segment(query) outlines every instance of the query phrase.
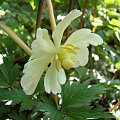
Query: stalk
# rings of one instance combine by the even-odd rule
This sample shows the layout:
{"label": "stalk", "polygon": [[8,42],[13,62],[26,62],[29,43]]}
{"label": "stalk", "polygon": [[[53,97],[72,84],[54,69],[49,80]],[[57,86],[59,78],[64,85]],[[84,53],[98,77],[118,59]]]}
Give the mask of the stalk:
{"label": "stalk", "polygon": [[55,18],[54,17],[53,6],[51,0],[46,0],[46,1],[48,8],[48,12],[50,20],[51,26],[52,31],[54,31],[54,30],[56,26]]}
{"label": "stalk", "polygon": [[0,23],[0,28],[8,34],[20,47],[29,55],[31,55],[31,49],[18,37],[9,27],[2,23]]}

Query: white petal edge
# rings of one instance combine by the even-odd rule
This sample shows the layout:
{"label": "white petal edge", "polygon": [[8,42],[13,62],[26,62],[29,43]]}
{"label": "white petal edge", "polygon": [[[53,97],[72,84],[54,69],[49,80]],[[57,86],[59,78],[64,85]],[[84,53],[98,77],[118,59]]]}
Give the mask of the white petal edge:
{"label": "white petal edge", "polygon": [[[36,37],[36,41],[37,39],[40,45],[41,43],[44,44],[42,43],[49,45],[50,47],[54,47],[54,45],[49,36],[48,31],[49,30],[45,29],[38,28],[37,30]],[[46,41],[47,41],[47,42],[46,43]],[[34,47],[34,46],[33,45],[33,47]]]}
{"label": "white petal edge", "polygon": [[34,40],[31,47],[32,47],[32,54],[31,59],[41,57],[46,55],[46,56],[50,54],[55,54],[56,53],[56,49],[53,43],[49,37],[48,32],[46,29],[37,28],[39,29],[37,29],[36,40]]}
{"label": "white petal edge", "polygon": [[39,59],[35,59],[30,61],[25,64],[23,72],[24,74],[22,78],[21,79],[21,85],[25,93],[25,94],[30,95],[32,95],[36,88],[41,76],[46,68],[47,68],[48,63],[49,65],[49,60],[47,59],[48,60],[37,58]]}
{"label": "white petal edge", "polygon": [[53,32],[52,37],[54,41],[56,47],[58,48],[61,42],[62,37],[65,30],[71,22],[72,21],[76,18],[80,16],[82,13],[80,10],[74,9],[76,10],[72,10],[62,21],[58,23],[54,31]]}
{"label": "white petal edge", "polygon": [[[59,85],[65,83],[66,79],[65,74],[63,69],[60,71],[58,71],[56,67],[55,62],[51,64],[51,65],[46,73],[44,80],[45,91],[48,93],[52,92],[54,94],[61,93],[61,85]],[[63,80],[59,79],[58,78],[60,74],[61,77],[59,78],[65,77]],[[62,75],[64,76],[61,76]]]}
{"label": "white petal edge", "polygon": [[90,44],[95,46],[99,45],[103,43],[103,39],[98,35],[94,33],[91,33],[91,30],[86,28],[84,28],[79,30],[78,30],[71,34],[71,35],[67,40],[65,43],[66,44],[73,44],[79,46],[79,45],[88,46]]}
{"label": "white petal edge", "polygon": [[77,51],[77,55],[75,56],[76,60],[74,68],[75,66],[75,68],[81,66],[85,66],[86,65],[88,61],[89,53],[88,48],[84,46],[85,47],[81,46],[80,48],[81,49]]}
{"label": "white petal edge", "polygon": [[59,84],[63,84],[61,85],[65,84],[66,80],[66,77],[64,69],[61,67],[61,68],[58,72],[58,73],[57,77],[59,82],[61,83]]}

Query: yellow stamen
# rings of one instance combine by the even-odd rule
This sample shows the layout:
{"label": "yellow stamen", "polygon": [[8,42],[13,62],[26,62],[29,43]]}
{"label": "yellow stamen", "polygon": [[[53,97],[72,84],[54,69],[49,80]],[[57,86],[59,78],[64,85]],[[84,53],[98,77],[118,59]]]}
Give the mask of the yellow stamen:
{"label": "yellow stamen", "polygon": [[73,61],[69,59],[64,59],[66,60],[63,60],[62,64],[64,68],[69,70],[69,69],[74,67],[74,62]]}
{"label": "yellow stamen", "polygon": [[64,48],[66,49],[73,50],[74,50],[74,47],[66,45]]}
{"label": "yellow stamen", "polygon": [[58,54],[58,57],[60,61],[62,66],[66,69],[69,69],[74,67],[74,63],[76,59],[74,56],[77,55],[77,50],[81,48],[79,48],[71,44],[67,44],[65,45],[60,46]]}

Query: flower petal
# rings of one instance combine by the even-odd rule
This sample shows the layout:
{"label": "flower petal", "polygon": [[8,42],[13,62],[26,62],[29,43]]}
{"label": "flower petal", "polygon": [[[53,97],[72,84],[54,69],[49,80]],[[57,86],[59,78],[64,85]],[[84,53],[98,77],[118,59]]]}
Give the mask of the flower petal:
{"label": "flower petal", "polygon": [[24,74],[22,78],[21,79],[21,85],[24,91],[27,95],[30,95],[34,93],[32,92],[34,92],[39,81],[41,76],[46,68],[47,68],[48,63],[49,65],[49,60],[42,59],[38,58],[39,59],[35,59],[27,62],[25,65],[23,72]]}
{"label": "flower petal", "polygon": [[55,54],[56,53],[56,49],[53,43],[50,39],[48,33],[49,32],[45,29],[38,28],[37,30],[36,39],[37,40],[34,40],[31,47],[32,47],[32,54],[31,59],[46,56],[44,55],[48,56],[47,55]]}
{"label": "flower petal", "polygon": [[71,22],[73,20],[78,17],[82,14],[82,12],[76,9],[72,11],[59,23],[58,24],[55,29],[52,35],[52,37],[54,41],[56,47],[60,47],[59,46],[61,42],[62,37],[65,30]]}
{"label": "flower petal", "polygon": [[47,67],[47,66],[56,53],[56,49],[54,45],[50,39],[48,35],[48,33],[46,29],[40,29],[40,27],[37,31],[37,36],[35,41],[33,41],[32,46],[32,54],[29,60],[25,65],[23,72],[24,74],[21,80],[21,85],[23,88],[26,94],[29,95],[33,94],[33,92],[34,92],[39,81],[41,76]]}
{"label": "flower petal", "polygon": [[75,58],[76,59],[75,66],[73,67],[84,66],[86,65],[88,61],[88,57],[89,53],[88,48],[84,46],[82,46],[81,45],[80,50],[77,51],[77,56],[76,54]]}
{"label": "flower petal", "polygon": [[61,68],[58,72],[58,73],[57,77],[59,82],[61,83],[59,84],[63,84],[61,85],[65,84],[66,80],[66,77],[65,72],[63,68]]}
{"label": "flower petal", "polygon": [[90,29],[83,28],[83,29],[78,30],[71,34],[71,35],[67,40],[65,44],[73,44],[77,46],[81,45],[88,46],[90,44],[96,46],[102,44],[103,42],[102,38],[98,35],[94,33],[93,32],[92,34]]}
{"label": "flower petal", "polygon": [[59,84],[64,84],[66,80],[66,77],[63,69],[62,68],[58,71],[56,67],[55,62],[54,63],[53,62],[46,73],[44,81],[44,84],[46,92],[48,93],[52,92],[52,93],[56,94],[61,92],[61,85]]}

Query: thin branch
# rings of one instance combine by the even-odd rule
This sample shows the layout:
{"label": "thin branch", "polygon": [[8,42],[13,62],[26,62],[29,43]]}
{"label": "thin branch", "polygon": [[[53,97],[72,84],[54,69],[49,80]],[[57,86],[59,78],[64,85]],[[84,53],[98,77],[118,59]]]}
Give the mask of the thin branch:
{"label": "thin branch", "polygon": [[68,7],[68,13],[71,11],[74,0],[70,0]]}
{"label": "thin branch", "polygon": [[85,0],[84,6],[83,6],[81,18],[80,23],[80,28],[83,28],[84,26],[84,22],[83,17],[85,13],[86,8],[87,6],[88,0]]}
{"label": "thin branch", "polygon": [[[69,0],[68,9],[68,14],[70,12],[74,3],[74,0]],[[66,40],[68,38],[69,34],[69,27],[67,27],[64,33],[64,35],[66,36]]]}
{"label": "thin branch", "polygon": [[82,11],[82,16],[84,16],[87,5],[88,1],[89,0],[85,0],[85,1]]}
{"label": "thin branch", "polygon": [[119,101],[108,111],[111,112],[117,108],[119,105],[120,107],[120,101]]}
{"label": "thin branch", "polygon": [[[31,49],[18,37],[9,27],[2,23],[0,23],[0,28],[4,31],[17,43],[24,51],[30,55],[31,55]],[[11,47],[12,47],[12,46],[11,45]]]}
{"label": "thin branch", "polygon": [[[68,13],[71,11],[73,3],[74,3],[74,0],[68,0],[70,1],[68,7]],[[65,29],[65,35],[67,39],[69,35],[69,27],[67,27],[66,31]]]}
{"label": "thin branch", "polygon": [[77,7],[80,11],[81,9],[81,8],[79,4],[78,0],[76,0]]}
{"label": "thin branch", "polygon": [[41,22],[41,17],[44,4],[44,0],[39,0],[38,8],[36,21],[36,32],[37,30],[40,26]]}
{"label": "thin branch", "polygon": [[54,16],[53,8],[51,0],[46,0],[47,6],[48,6],[48,10],[50,21],[52,30],[53,32],[56,26],[56,24]]}

